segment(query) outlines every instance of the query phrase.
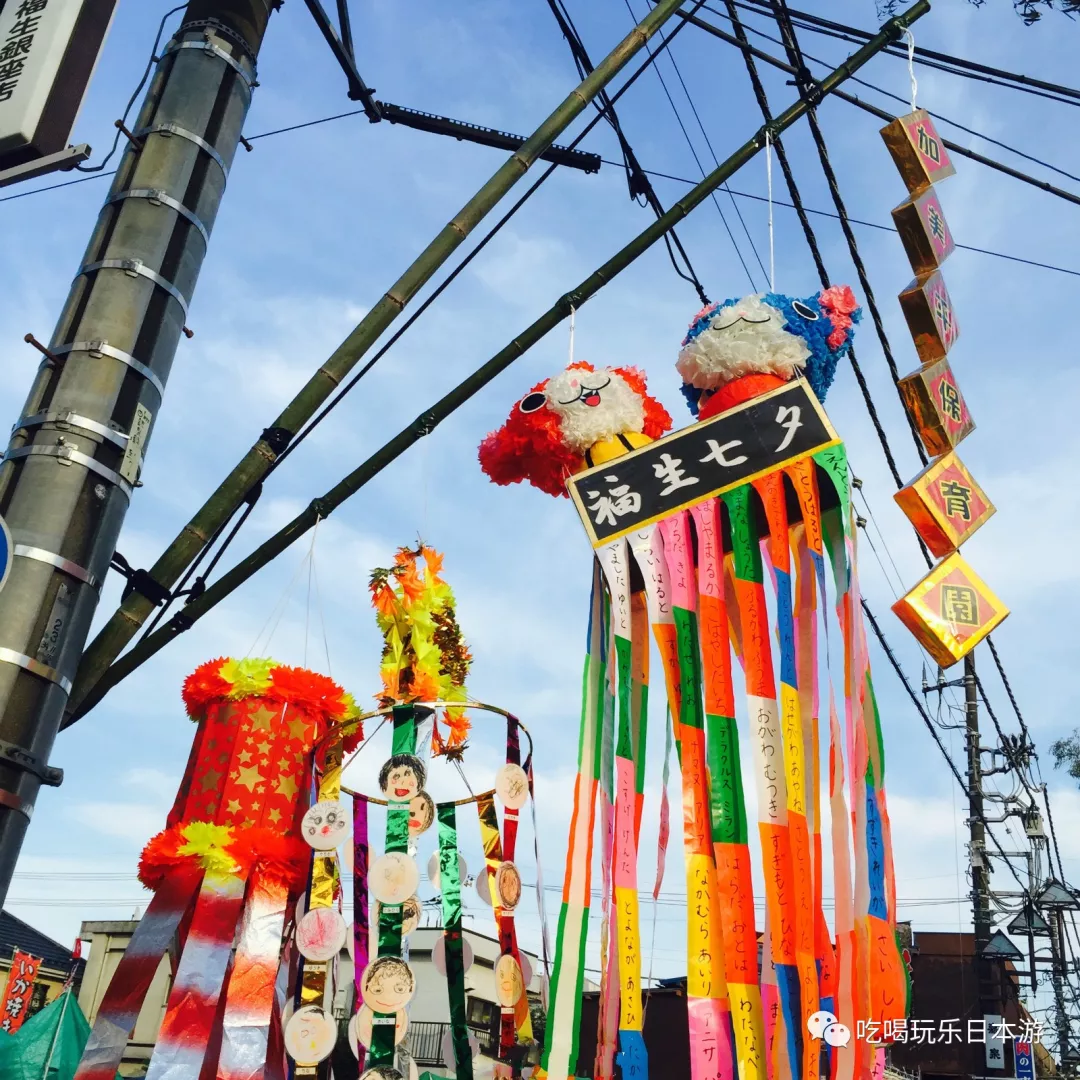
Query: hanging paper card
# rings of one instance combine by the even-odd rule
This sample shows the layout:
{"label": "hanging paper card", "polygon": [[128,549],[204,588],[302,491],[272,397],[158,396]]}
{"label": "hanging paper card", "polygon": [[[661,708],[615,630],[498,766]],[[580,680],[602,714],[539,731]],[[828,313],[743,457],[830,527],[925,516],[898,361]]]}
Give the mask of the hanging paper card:
{"label": "hanging paper card", "polygon": [[955,171],[945,147],[929,115],[925,110],[919,109],[910,114],[895,119],[880,132],[909,191],[916,194],[934,183],[953,175]]}
{"label": "hanging paper card", "polygon": [[607,464],[570,477],[566,485],[595,547],[673,514],[839,441],[824,411],[807,384],[800,379],[703,422],[699,422]]}
{"label": "hanging paper card", "polygon": [[974,430],[975,425],[947,361],[943,360],[902,378],[899,385],[904,402],[917,428],[925,449],[930,456],[935,457],[948,453]]}
{"label": "hanging paper card", "polygon": [[995,513],[995,508],[955,453],[949,453],[932,463],[893,496],[933,555],[941,559],[958,548]]}
{"label": "hanging paper card", "polygon": [[894,605],[892,609],[941,667],[948,667],[962,658],[1007,617],[1009,611],[986,586],[959,554],[953,554],[933,568],[911,591]]}
{"label": "hanging paper card", "polygon": [[954,241],[934,189],[929,188],[920,195],[914,196],[892,211],[892,216],[913,271],[920,278],[935,271],[954,250]]}
{"label": "hanging paper card", "polygon": [[942,276],[938,271],[925,278],[919,278],[908,286],[898,297],[913,338],[919,357],[923,364],[931,364],[945,357],[959,336],[959,326]]}

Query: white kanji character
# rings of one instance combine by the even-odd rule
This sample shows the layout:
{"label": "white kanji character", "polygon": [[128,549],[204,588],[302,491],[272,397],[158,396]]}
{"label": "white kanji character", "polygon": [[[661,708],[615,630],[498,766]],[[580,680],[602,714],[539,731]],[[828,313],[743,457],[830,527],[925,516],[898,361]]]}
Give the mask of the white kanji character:
{"label": "white kanji character", "polygon": [[620,484],[617,476],[612,475],[604,478],[606,482],[620,486],[611,487],[605,496],[595,490],[586,493],[587,497],[596,501],[588,507],[593,512],[595,523],[599,525],[605,524],[616,525],[617,518],[637,512],[641,509],[641,495],[632,491],[627,484]]}
{"label": "white kanji character", "polygon": [[776,449],[776,453],[780,453],[788,447],[792,441],[798,428],[802,426],[800,406],[780,406],[775,419],[778,424],[786,429],[786,434],[782,442]]}
{"label": "white kanji character", "polygon": [[968,1043],[985,1043],[986,1039],[986,1023],[985,1019],[976,1020],[974,1019],[968,1019]]}
{"label": "white kanji character", "polygon": [[939,1037],[938,1041],[950,1045],[954,1042],[960,1043],[961,1039],[960,1018],[954,1019],[945,1019],[940,1022]]}
{"label": "white kanji character", "polygon": [[720,446],[717,440],[708,439],[706,440],[711,452],[699,461],[703,463],[714,461],[722,466],[733,467],[745,463],[748,459],[746,455],[742,455],[732,458],[727,458],[727,452],[742,445],[742,440],[733,440]]}
{"label": "white kanji character", "polygon": [[682,460],[675,458],[669,453],[665,453],[660,456],[661,463],[653,465],[655,475],[665,483],[664,489],[660,492],[661,496],[666,496],[680,488],[693,485],[699,482],[697,477],[687,477],[682,466]]}

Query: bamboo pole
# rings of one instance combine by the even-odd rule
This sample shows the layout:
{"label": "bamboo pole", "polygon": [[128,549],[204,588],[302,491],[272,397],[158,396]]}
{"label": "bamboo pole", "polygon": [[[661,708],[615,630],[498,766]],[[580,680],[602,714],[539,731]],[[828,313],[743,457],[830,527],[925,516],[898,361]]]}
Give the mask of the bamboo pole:
{"label": "bamboo pole", "polygon": [[566,318],[573,309],[578,309],[668,232],[764,147],[801,117],[878,53],[888,42],[899,39],[904,29],[930,10],[929,0],[920,0],[884,24],[878,33],[808,93],[761,129],[665,213],[580,284],[557,301],[529,327],[352,472],[208,588],[166,624],[138,644],[111,667],[87,695],[73,715],[74,720],[87,713],[114,686],[190,626],[324,518],[469,399]]}
{"label": "bamboo pole", "polygon": [[[310,379],[153,565],[149,575],[159,584],[169,589],[256,487],[288,444],[425,284],[513,186],[676,11],[684,0],[660,0],[642,20],[548,117],[432,241]],[[155,609],[153,601],[134,590],[124,601],[83,654],[68,702],[68,715],[75,714],[82,699]]]}

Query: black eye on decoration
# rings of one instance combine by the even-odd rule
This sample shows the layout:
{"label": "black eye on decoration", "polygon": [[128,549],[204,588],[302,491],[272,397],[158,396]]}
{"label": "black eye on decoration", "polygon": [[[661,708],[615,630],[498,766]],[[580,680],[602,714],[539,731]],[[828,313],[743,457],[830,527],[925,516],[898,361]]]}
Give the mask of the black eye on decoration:
{"label": "black eye on decoration", "polygon": [[809,321],[817,321],[820,317],[814,310],[804,303],[796,299],[792,304],[794,311],[803,318]]}
{"label": "black eye on decoration", "polygon": [[536,411],[543,407],[547,401],[545,393],[535,392],[527,395],[519,404],[519,410],[523,413],[528,414]]}

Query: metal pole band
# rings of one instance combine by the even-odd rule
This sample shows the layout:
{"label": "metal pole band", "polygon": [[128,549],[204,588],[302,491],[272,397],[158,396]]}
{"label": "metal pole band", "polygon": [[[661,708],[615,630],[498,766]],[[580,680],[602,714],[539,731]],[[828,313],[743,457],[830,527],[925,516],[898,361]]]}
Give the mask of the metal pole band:
{"label": "metal pole band", "polygon": [[51,351],[59,356],[72,352],[86,352],[95,357],[106,356],[121,362],[150,382],[160,397],[164,397],[164,385],[159,377],[151,368],[134,358],[131,354],[112,346],[106,341],[87,340],[53,347]]}
{"label": "metal pole band", "polygon": [[99,582],[89,571],[75,563],[47,550],[29,545],[15,544],[13,550],[13,555],[51,565],[72,577],[88,585],[92,588],[97,589]]}
{"label": "metal pole band", "polygon": [[140,129],[134,133],[137,138],[143,138],[151,134],[159,134],[165,137],[174,135],[190,141],[204,151],[220,168],[226,180],[228,179],[228,167],[218,150],[199,135],[173,122],[167,122],[156,126]]}
{"label": "metal pole band", "polygon": [[240,63],[230,54],[219,46],[209,41],[200,42],[192,41],[186,41],[170,45],[162,54],[162,58],[179,51],[188,49],[197,50],[216,56],[222,60],[237,72],[250,91],[254,89],[256,84],[253,76],[249,76]]}
{"label": "metal pole band", "polygon": [[34,808],[32,804],[20,798],[13,793],[1,788],[0,789],[0,805],[7,807],[23,815],[30,821]]}
{"label": "metal pole band", "polygon": [[130,501],[132,487],[122,476],[99,462],[95,458],[69,446],[40,446],[34,445],[8,451],[2,460],[13,460],[33,456],[45,456],[78,464],[120,488]]}
{"label": "metal pole band", "polygon": [[30,657],[5,647],[0,647],[0,662],[12,664],[59,686],[67,695],[71,694],[72,682],[54,669]]}
{"label": "metal pole band", "polygon": [[155,204],[165,205],[184,218],[198,230],[207,246],[209,242],[209,232],[201,220],[189,209],[177,199],[158,189],[130,189],[119,193],[107,199],[104,205],[109,205],[127,199],[145,199]]}
{"label": "metal pole band", "polygon": [[54,423],[79,428],[108,440],[122,450],[126,451],[129,439],[127,434],[120,432],[89,418],[68,410],[44,412],[22,418],[14,425],[13,430],[38,426],[48,423]]}
{"label": "metal pole band", "polygon": [[115,269],[120,270],[132,276],[139,276],[149,279],[165,291],[179,303],[186,319],[188,312],[188,302],[176,287],[155,271],[147,267],[140,259],[108,259],[85,265],[77,273],[76,278],[103,269]]}

